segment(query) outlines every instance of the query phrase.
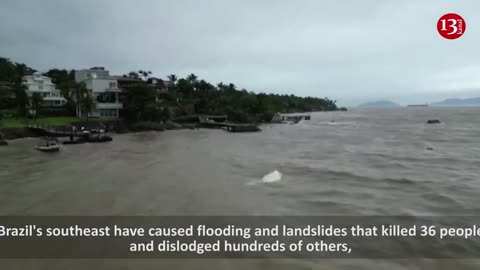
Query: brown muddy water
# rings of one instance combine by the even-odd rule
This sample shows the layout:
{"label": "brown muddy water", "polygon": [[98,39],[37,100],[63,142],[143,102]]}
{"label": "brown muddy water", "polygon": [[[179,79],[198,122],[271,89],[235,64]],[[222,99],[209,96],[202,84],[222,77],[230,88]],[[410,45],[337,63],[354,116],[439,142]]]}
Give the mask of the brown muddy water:
{"label": "brown muddy water", "polygon": [[[116,135],[112,143],[65,146],[64,151],[52,154],[37,152],[33,147],[39,139],[26,139],[11,141],[9,146],[0,148],[0,215],[292,215],[480,215],[480,108],[407,108],[387,110],[355,110],[348,112],[314,113],[311,120],[294,125],[265,125],[261,133],[236,134],[217,130],[189,130]],[[480,260],[289,260],[264,259],[256,260],[0,260],[0,269],[393,269],[480,269]],[[276,169],[283,174],[282,180],[272,183],[263,183],[260,178]],[[442,125],[426,125],[428,119],[441,119]]]}

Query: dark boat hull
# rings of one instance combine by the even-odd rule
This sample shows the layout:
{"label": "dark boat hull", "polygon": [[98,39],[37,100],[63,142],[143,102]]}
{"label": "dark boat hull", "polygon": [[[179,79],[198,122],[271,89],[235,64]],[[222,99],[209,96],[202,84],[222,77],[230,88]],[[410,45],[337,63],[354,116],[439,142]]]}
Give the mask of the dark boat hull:
{"label": "dark boat hull", "polygon": [[59,148],[46,148],[36,147],[35,149],[42,152],[57,152],[61,150],[61,148],[57,147]]}

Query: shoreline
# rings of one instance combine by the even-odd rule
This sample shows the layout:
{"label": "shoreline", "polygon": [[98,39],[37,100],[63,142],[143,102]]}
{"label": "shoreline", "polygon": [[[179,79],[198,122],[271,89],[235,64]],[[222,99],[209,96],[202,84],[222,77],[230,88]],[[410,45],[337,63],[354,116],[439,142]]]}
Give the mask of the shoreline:
{"label": "shoreline", "polygon": [[[19,128],[0,128],[0,141],[6,141],[6,142],[20,139],[31,138],[38,138],[42,136],[30,130],[29,127],[21,127]],[[164,126],[162,127],[158,126],[163,124],[159,124],[155,127],[148,128],[146,127],[131,128],[111,129],[107,129],[105,133],[118,134],[130,134],[140,132],[146,132],[153,131],[160,132],[174,130],[188,130],[200,128],[198,127],[193,128],[184,126],[180,127]],[[55,128],[64,129],[71,128],[70,126],[55,126]],[[59,138],[67,138],[67,136],[59,136]]]}
{"label": "shoreline", "polygon": [[[142,132],[160,132],[180,130],[214,129],[221,129],[223,128],[210,127],[206,127],[199,123],[178,123],[171,121],[165,123],[141,122],[128,125],[123,122],[107,123],[105,130],[106,133],[122,135],[123,134],[130,134]],[[4,141],[5,142],[28,138],[36,138],[45,137],[32,130],[27,126],[23,127],[13,128],[0,128],[0,142]],[[61,130],[70,130],[72,126],[61,125],[63,126],[55,126],[50,128]],[[68,138],[68,136],[58,136],[58,138]],[[251,125],[255,125],[260,126],[260,123],[250,124]]]}
{"label": "shoreline", "polygon": [[[8,141],[25,138],[36,138],[48,136],[54,137],[65,138],[70,136],[61,136],[62,133],[71,133],[74,126],[78,132],[85,127],[86,130],[99,129],[103,129],[106,133],[117,134],[128,134],[132,133],[153,131],[160,132],[172,130],[216,129],[222,129],[229,132],[261,132],[260,125],[268,123],[275,124],[281,124],[286,123],[290,120],[282,119],[273,119],[268,122],[254,122],[244,123],[222,122],[202,122],[199,117],[198,121],[176,121],[170,120],[163,122],[144,121],[133,123],[128,123],[123,120],[89,121],[79,121],[61,125],[53,125],[33,124],[20,127],[0,127],[0,142],[4,145],[8,145]],[[305,114],[305,112],[296,114]],[[190,116],[194,118],[199,116]]]}

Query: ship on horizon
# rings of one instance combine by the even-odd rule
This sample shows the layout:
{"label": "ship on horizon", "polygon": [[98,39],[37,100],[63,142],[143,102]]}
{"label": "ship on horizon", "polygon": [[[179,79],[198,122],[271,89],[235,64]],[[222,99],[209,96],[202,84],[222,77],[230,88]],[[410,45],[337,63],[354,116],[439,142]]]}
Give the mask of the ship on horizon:
{"label": "ship on horizon", "polygon": [[429,107],[429,105],[427,104],[412,104],[410,105],[406,106],[408,107]]}

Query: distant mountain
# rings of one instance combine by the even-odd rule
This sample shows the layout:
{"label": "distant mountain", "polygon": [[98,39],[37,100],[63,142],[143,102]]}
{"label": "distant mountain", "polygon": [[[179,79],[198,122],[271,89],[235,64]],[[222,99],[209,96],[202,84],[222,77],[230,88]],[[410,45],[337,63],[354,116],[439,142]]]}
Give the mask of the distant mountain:
{"label": "distant mountain", "polygon": [[436,103],[430,104],[433,106],[480,106],[480,97],[476,97],[478,98],[473,98],[461,99],[453,98],[447,99],[443,101]]}
{"label": "distant mountain", "polygon": [[391,101],[385,100],[377,100],[379,101],[368,102],[360,105],[357,107],[364,108],[395,108],[402,107],[402,106],[398,104]]}

